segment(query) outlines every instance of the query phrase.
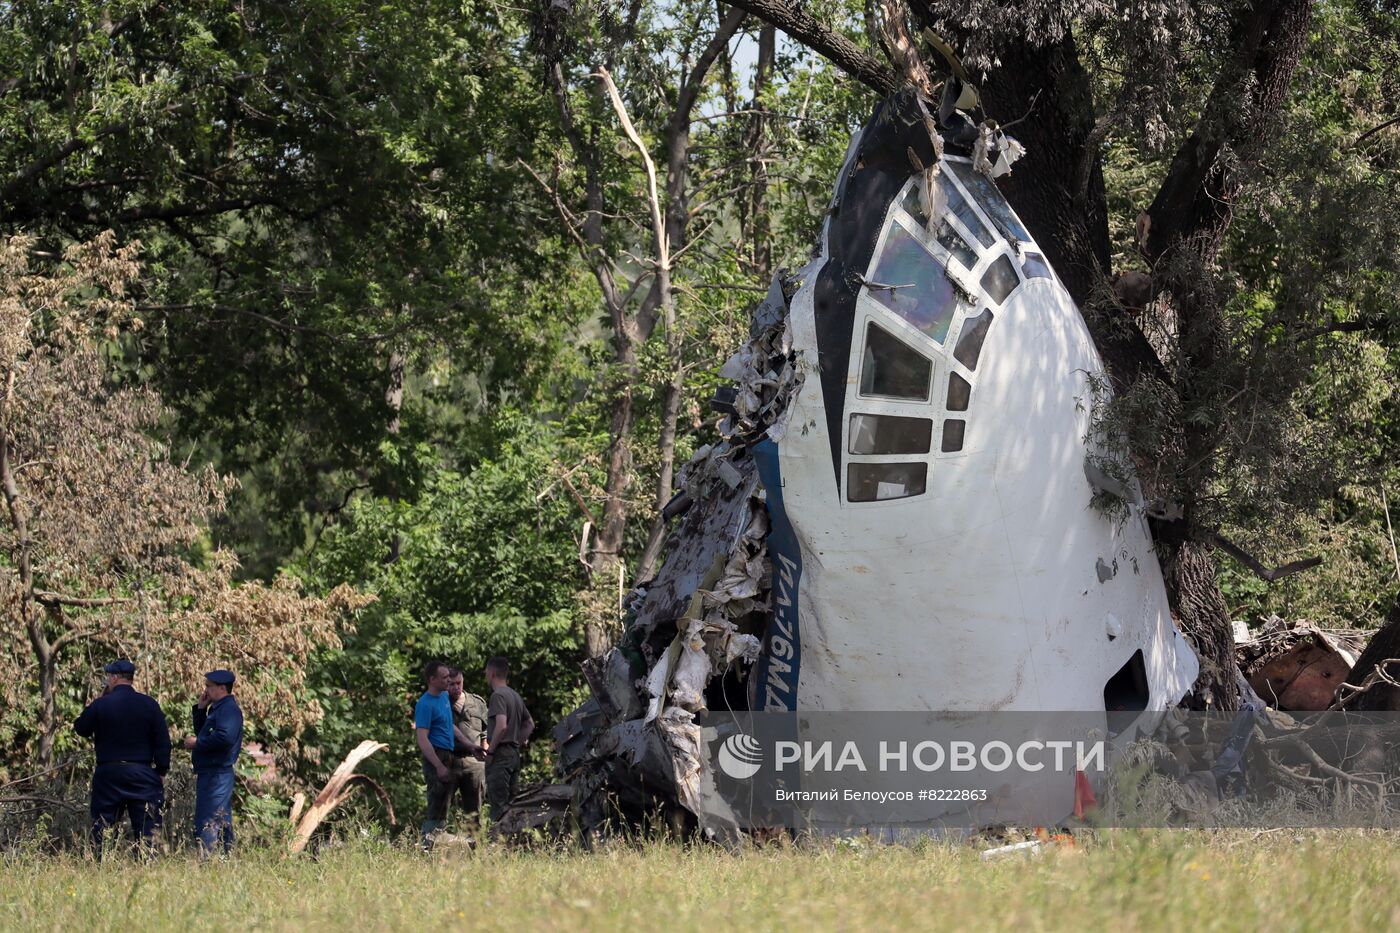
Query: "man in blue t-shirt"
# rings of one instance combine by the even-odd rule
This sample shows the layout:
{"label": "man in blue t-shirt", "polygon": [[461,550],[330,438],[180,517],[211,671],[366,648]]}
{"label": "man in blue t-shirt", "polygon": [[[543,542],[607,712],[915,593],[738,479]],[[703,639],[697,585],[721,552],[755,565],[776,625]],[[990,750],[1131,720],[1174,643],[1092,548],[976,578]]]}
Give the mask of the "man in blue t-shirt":
{"label": "man in blue t-shirt", "polygon": [[454,725],[451,702],[447,692],[450,668],[441,661],[429,661],[424,670],[427,690],[417,701],[414,718],[417,745],[423,757],[427,802],[427,812],[421,828],[424,844],[431,847],[432,836],[445,826],[450,801],[466,773],[461,761],[454,757],[454,746],[459,744],[475,757],[484,758],[484,752],[477,743]]}

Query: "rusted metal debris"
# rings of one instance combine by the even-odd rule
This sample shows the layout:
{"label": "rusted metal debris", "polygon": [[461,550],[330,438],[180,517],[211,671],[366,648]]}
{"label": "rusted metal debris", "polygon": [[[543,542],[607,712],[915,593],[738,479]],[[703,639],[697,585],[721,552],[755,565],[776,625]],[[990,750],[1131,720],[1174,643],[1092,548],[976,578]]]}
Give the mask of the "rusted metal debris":
{"label": "rusted metal debris", "polygon": [[1283,711],[1325,711],[1332,707],[1339,689],[1346,681],[1369,635],[1361,630],[1325,630],[1307,622],[1289,623],[1275,615],[1254,632],[1242,631],[1237,624],[1236,648],[1239,665],[1251,687],[1268,706]]}

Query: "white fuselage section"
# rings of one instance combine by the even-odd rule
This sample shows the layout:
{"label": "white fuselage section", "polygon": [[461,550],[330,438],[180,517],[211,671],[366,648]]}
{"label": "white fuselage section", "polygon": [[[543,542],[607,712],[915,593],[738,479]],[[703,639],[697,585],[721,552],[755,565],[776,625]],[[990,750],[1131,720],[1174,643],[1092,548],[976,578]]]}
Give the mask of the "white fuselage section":
{"label": "white fuselage section", "polygon": [[[1094,490],[1086,478],[1093,386],[1104,369],[1082,317],[1029,238],[1013,244],[991,219],[986,192],[973,192],[945,162],[940,181],[965,202],[946,214],[958,256],[941,246],[905,195],[892,203],[858,298],[846,386],[838,490],[818,366],[812,283],[823,259],[814,260],[791,304],[789,324],[805,380],[792,401],[779,445],[783,505],[800,545],[803,566],[797,595],[802,645],[796,707],[805,710],[1103,710],[1106,684],[1141,650],[1147,690],[1141,709],[1162,710],[1183,697],[1197,674],[1196,658],[1172,623],[1164,584],[1141,505],[1129,504],[1126,518],[1105,516],[1089,506]],[[926,252],[929,276],[949,276],[956,296],[951,307],[908,310],[920,299],[914,282],[884,280],[910,274],[911,241]],[[984,330],[979,353],[954,352],[980,318]],[[925,364],[907,365],[910,350],[927,361],[927,386],[919,398]],[[901,344],[896,360],[879,362],[892,338]]]}

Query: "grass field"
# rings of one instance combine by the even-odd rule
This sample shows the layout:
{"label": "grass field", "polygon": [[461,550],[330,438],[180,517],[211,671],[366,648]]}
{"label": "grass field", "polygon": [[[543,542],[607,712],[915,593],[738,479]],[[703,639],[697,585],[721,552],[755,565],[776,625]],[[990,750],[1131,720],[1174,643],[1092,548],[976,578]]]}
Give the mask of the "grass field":
{"label": "grass field", "polygon": [[711,847],[615,846],[599,852],[554,854],[499,850],[421,854],[376,842],[346,846],[314,858],[286,859],[267,851],[244,853],[231,862],[206,864],[179,856],[144,865],[120,858],[99,864],[73,857],[21,856],[0,862],[0,929],[256,930],[535,929],[722,929],[944,929],[1379,930],[1400,928],[1400,865],[1395,834],[1342,831],[1203,832],[1115,831],[1069,849],[983,862],[976,848],[943,844],[897,847],[822,844],[731,853]]}

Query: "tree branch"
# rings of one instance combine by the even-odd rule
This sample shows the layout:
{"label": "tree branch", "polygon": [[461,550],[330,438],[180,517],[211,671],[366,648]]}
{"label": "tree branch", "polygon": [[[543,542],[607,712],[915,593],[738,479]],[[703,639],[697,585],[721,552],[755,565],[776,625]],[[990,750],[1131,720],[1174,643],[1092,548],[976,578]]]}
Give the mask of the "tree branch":
{"label": "tree branch", "polygon": [[1272,569],[1267,568],[1257,559],[1215,531],[1210,534],[1208,539],[1211,543],[1237,559],[1262,579],[1270,583],[1305,570],[1321,565],[1324,560],[1320,557],[1313,557],[1287,563]]}
{"label": "tree branch", "polygon": [[45,606],[67,606],[77,608],[93,608],[128,603],[134,601],[128,597],[76,597],[48,591],[35,590],[33,595],[35,600]]}
{"label": "tree branch", "polygon": [[[1203,254],[1209,260],[1230,219],[1231,204],[1239,189],[1239,181],[1265,149],[1268,124],[1286,101],[1288,88],[1305,44],[1312,12],[1312,0],[1251,0],[1235,22],[1229,45],[1236,52],[1219,74],[1198,124],[1174,155],[1168,173],[1147,212],[1151,224],[1140,244],[1144,257],[1153,264],[1179,242],[1202,238]],[[1227,171],[1220,163],[1220,156],[1229,149],[1236,154],[1236,165]]]}
{"label": "tree branch", "polygon": [[892,70],[844,36],[834,31],[804,10],[781,0],[732,0],[733,5],[745,9],[826,57],[845,72],[881,94],[887,94],[899,89],[899,80]]}
{"label": "tree branch", "polygon": [[1349,147],[1355,147],[1371,136],[1391,126],[1400,124],[1400,115],[1383,122],[1360,135]]}

